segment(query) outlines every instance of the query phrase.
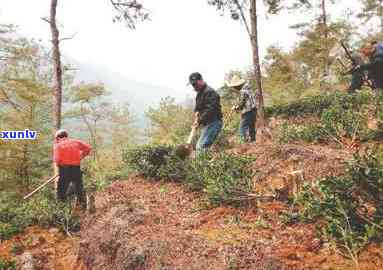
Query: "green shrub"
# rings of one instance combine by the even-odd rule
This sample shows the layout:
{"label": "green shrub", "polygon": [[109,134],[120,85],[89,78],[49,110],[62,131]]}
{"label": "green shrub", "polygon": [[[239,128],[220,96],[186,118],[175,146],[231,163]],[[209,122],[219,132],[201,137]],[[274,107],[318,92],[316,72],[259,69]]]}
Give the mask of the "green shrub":
{"label": "green shrub", "polygon": [[323,132],[329,136],[338,139],[342,137],[355,138],[361,138],[366,134],[367,130],[367,115],[362,111],[352,108],[352,106],[346,107],[345,104],[338,104],[333,105],[322,113],[321,121],[323,125]]}
{"label": "green shrub", "polygon": [[373,240],[381,240],[383,236],[383,221],[382,217],[383,195],[383,165],[378,156],[375,152],[369,152],[363,155],[356,154],[353,159],[348,165],[347,171],[344,176],[336,177],[332,176],[320,181],[316,188],[311,188],[309,185],[305,185],[296,202],[300,209],[301,220],[310,221],[319,219],[323,221],[321,229],[322,235],[328,240],[333,243],[346,255],[356,260],[359,252],[366,244]]}
{"label": "green shrub", "polygon": [[188,173],[186,179],[186,183],[192,188],[202,190],[207,194],[212,205],[227,204],[238,204],[242,202],[252,190],[252,179],[253,173],[249,165],[254,161],[254,158],[246,156],[236,156],[224,153],[220,153],[216,156],[214,156],[210,153],[206,153],[191,161],[188,169]]}
{"label": "green shrub", "polygon": [[202,191],[205,185],[204,178],[204,170],[208,170],[208,165],[211,159],[211,155],[208,153],[203,153],[197,158],[190,161],[188,165],[187,172],[185,180],[186,185],[192,190],[195,191]]}
{"label": "green shrub", "polygon": [[[326,106],[319,106],[315,112],[320,118],[320,123],[315,124],[295,125],[283,124],[280,129],[280,141],[284,143],[295,141],[317,142],[322,140],[326,140],[330,139],[342,143],[343,136],[352,139],[365,139],[374,135],[367,128],[368,116],[368,107],[373,98],[370,92],[361,92],[354,95],[335,93],[325,97],[331,97],[331,103],[326,103]],[[306,99],[302,108],[304,114],[310,111],[309,108],[314,109],[316,102],[310,103],[315,98],[311,98],[309,103]],[[291,116],[294,114],[289,108],[287,111],[286,116]]]}
{"label": "green shrub", "polygon": [[158,177],[162,179],[166,179],[178,181],[183,179],[186,177],[186,173],[185,169],[187,165],[187,161],[180,159],[172,150],[171,154],[165,157],[165,163],[161,166],[159,168],[158,173]]}
{"label": "green shrub", "polygon": [[335,92],[309,97],[302,98],[290,103],[284,104],[278,104],[265,108],[265,114],[267,117],[278,116],[284,118],[294,117],[311,116],[319,116],[326,110],[335,104],[342,104],[344,107],[344,109],[350,109],[357,110],[363,105],[372,104],[375,100],[375,96],[369,91],[361,91],[353,95],[343,92],[335,91]]}
{"label": "green shrub", "polygon": [[10,260],[3,258],[0,257],[0,270],[16,270],[16,261],[12,260]]}
{"label": "green shrub", "polygon": [[155,179],[176,180],[185,180],[185,182],[191,189],[205,192],[213,205],[217,205],[222,203],[229,204],[236,204],[245,199],[248,193],[251,192],[251,181],[253,173],[249,166],[255,159],[245,156],[236,156],[224,153],[220,153],[215,156],[210,152],[203,153],[195,159],[187,160],[180,159],[175,153],[174,149],[168,146],[147,146],[129,149],[124,152],[124,161],[132,168],[146,177],[150,177]]}
{"label": "green shrub", "polygon": [[279,138],[280,142],[284,143],[288,143],[296,141],[303,141],[311,143],[312,142],[317,142],[324,138],[325,136],[323,132],[323,128],[321,125],[317,124],[310,124],[303,126],[289,125],[289,124],[285,122],[280,128],[279,135],[280,133]]}
{"label": "green shrub", "polygon": [[311,97],[306,97],[287,104],[278,104],[265,108],[265,115],[268,117],[276,116],[283,117],[293,117],[309,115],[320,115],[321,112],[332,104],[334,96],[334,94],[329,95],[329,94]]}
{"label": "green shrub", "polygon": [[185,161],[178,157],[175,153],[175,149],[170,146],[160,146],[147,145],[139,147],[126,149],[123,153],[123,159],[130,169],[139,173],[145,177],[149,177],[155,179],[160,179],[177,180],[182,179],[185,175],[184,173]]}
{"label": "green shrub", "polygon": [[12,224],[0,222],[0,240],[5,240],[11,238],[12,236],[17,234],[21,232],[24,228],[25,227],[21,227],[14,224]]}
{"label": "green shrub", "polygon": [[4,204],[1,205],[0,210],[0,240],[8,239],[14,235],[23,231],[27,227],[33,225],[37,225],[44,227],[54,226],[68,233],[79,230],[80,225],[78,216],[74,214],[70,202],[66,203],[57,203],[53,196],[48,192],[37,195],[28,201],[26,202],[19,202]]}

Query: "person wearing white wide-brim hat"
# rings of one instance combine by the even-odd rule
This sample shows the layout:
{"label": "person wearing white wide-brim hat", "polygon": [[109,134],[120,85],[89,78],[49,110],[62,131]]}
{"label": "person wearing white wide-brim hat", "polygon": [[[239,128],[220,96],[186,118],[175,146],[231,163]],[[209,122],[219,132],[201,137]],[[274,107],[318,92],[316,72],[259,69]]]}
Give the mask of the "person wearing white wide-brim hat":
{"label": "person wearing white wide-brim hat", "polygon": [[239,76],[238,75],[234,75],[230,81],[228,83],[227,81],[227,86],[231,88],[240,88],[238,89],[236,90],[240,90],[242,87],[246,82],[246,80],[245,80]]}
{"label": "person wearing white wide-brim hat", "polygon": [[256,98],[249,82],[237,75],[234,75],[228,83],[227,81],[227,86],[236,90],[239,91],[240,96],[238,104],[232,107],[232,110],[235,111],[241,112],[241,120],[239,130],[239,134],[243,142],[251,141],[249,142],[255,142],[256,138],[256,129],[255,127],[257,111],[256,104]]}

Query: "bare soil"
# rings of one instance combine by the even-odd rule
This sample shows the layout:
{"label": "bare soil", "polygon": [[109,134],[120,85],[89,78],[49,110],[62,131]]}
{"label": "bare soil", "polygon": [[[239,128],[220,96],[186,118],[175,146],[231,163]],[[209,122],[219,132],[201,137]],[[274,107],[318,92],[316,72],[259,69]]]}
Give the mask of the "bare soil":
{"label": "bare soil", "polygon": [[[378,245],[371,245],[361,252],[358,269],[351,260],[339,255],[326,243],[317,238],[315,224],[302,224],[284,225],[281,221],[280,214],[289,207],[286,202],[276,200],[267,202],[251,201],[245,206],[240,208],[227,207],[209,208],[203,195],[189,191],[181,183],[155,182],[133,175],[129,180],[115,182],[96,196],[97,213],[85,215],[82,219],[82,228],[79,234],[70,238],[53,229],[30,228],[24,233],[0,244],[0,256],[13,256],[19,259],[20,255],[27,251],[32,253],[38,269],[81,270],[159,269],[163,270],[188,269],[228,269],[299,270],[336,269],[349,270],[353,269],[372,270],[383,269],[383,248]],[[234,153],[250,154],[258,157],[253,168],[258,172],[254,180],[254,186],[264,193],[273,192],[279,187],[272,187],[274,182],[295,170],[303,170],[305,181],[313,181],[317,178],[332,174],[337,175],[344,171],[344,161],[351,157],[351,153],[345,150],[316,145],[265,145],[246,145],[230,150]],[[24,247],[18,254],[10,254],[16,243]]]}

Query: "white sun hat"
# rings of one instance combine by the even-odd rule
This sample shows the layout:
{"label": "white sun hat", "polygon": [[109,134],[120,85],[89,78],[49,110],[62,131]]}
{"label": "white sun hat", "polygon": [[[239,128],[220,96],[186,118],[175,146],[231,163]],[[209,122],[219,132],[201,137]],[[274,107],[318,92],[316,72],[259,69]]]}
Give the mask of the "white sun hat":
{"label": "white sun hat", "polygon": [[240,86],[246,83],[246,81],[244,79],[237,75],[234,75],[228,83],[227,81],[227,86],[230,87],[235,87]]}

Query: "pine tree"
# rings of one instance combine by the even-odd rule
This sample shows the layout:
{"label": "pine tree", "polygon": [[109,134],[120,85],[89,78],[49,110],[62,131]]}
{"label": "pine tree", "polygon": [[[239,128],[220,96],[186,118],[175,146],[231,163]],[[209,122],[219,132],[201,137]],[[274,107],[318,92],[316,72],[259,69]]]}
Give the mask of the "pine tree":
{"label": "pine tree", "polygon": [[175,98],[167,97],[162,99],[158,108],[149,108],[145,115],[149,118],[151,123],[150,128],[148,131],[148,134],[151,139],[153,143],[168,144],[175,144],[184,143],[190,131],[190,127],[192,124],[190,115],[192,115],[192,109],[181,105],[176,103],[174,99]]}
{"label": "pine tree", "polygon": [[81,83],[73,87],[69,97],[75,106],[75,108],[67,112],[64,116],[68,117],[81,119],[86,126],[90,135],[90,139],[93,149],[92,154],[97,161],[98,155],[98,149],[102,142],[102,137],[99,133],[100,127],[100,123],[110,117],[113,109],[112,104],[104,98],[109,94],[102,83]]}
{"label": "pine tree", "polygon": [[[259,93],[259,102],[258,111],[260,118],[259,118],[262,128],[264,125],[264,103],[262,81],[262,75],[260,62],[259,49],[259,43],[258,30],[259,26],[258,15],[259,10],[257,5],[261,2],[257,0],[242,1],[240,4],[238,0],[208,0],[208,4],[215,6],[218,10],[222,11],[229,10],[231,14],[232,19],[236,20],[241,19],[245,26],[249,36],[252,48],[254,73],[256,82],[257,90]],[[281,4],[282,0],[262,0],[268,9],[268,13],[272,14],[276,14],[281,8]],[[248,25],[246,17],[245,11],[249,11],[250,22],[250,26]]]}
{"label": "pine tree", "polygon": [[51,93],[48,86],[51,78],[50,75],[51,66],[47,51],[41,46],[38,43],[21,38],[16,39],[4,36],[0,38],[0,46],[6,52],[6,56],[0,62],[0,102],[1,106],[0,113],[0,130],[6,131],[11,130],[23,130],[28,129],[32,131],[37,131],[37,136],[36,140],[19,140],[15,141],[7,140],[0,140],[0,181],[6,187],[10,187],[18,186],[27,189],[34,180],[40,179],[46,174],[46,170],[50,161],[49,154],[51,151],[50,142],[51,126],[51,105],[49,101],[51,97]]}

